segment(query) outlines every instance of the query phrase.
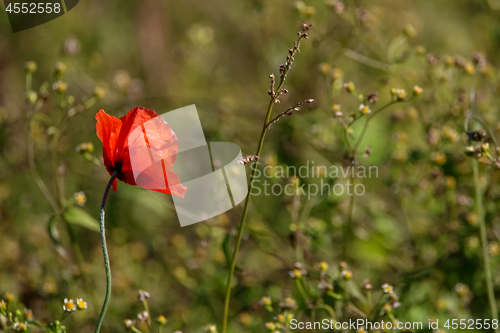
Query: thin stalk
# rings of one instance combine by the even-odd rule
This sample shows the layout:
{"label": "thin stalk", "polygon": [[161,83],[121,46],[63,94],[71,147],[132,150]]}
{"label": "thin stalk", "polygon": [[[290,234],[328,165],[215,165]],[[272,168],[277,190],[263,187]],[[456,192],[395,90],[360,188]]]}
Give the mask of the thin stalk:
{"label": "thin stalk", "polygon": [[77,241],[71,224],[67,222],[67,220],[63,218],[63,220],[67,227],[68,233],[70,237],[70,241],[76,260],[78,268],[80,272],[85,285],[90,296],[93,309],[96,315],[98,315],[98,302],[92,285],[91,280],[87,273],[85,269],[85,263],[81,249]]}
{"label": "thin stalk", "polygon": [[144,299],[143,302],[144,307],[147,314],[148,314],[147,319],[147,324],[151,333],[153,330],[152,331],[151,315],[150,313],[148,304],[146,299]]}
{"label": "thin stalk", "polygon": [[[479,182],[479,178],[478,163],[477,159],[473,159],[473,172],[474,182],[476,201],[476,208],[479,219],[480,233],[482,249],[483,260],[484,266],[484,270],[486,277],[486,282],[488,298],[492,315],[493,320],[498,320],[498,313],[494,291],[493,284],[493,280],[491,270],[489,257],[488,244],[486,232],[486,228],[484,216],[484,212],[482,200],[482,193]],[[496,333],[500,332],[498,328],[494,329]]]}
{"label": "thin stalk", "polygon": [[[266,115],[259,141],[258,147],[255,155],[259,160],[261,153],[266,133],[269,128],[271,114],[273,107],[280,95],[284,82],[292,64],[294,55],[299,51],[301,38],[307,38],[307,34],[299,33],[299,38],[294,44],[294,48],[291,50],[286,63],[280,70],[280,82],[276,89],[274,89],[274,76],[271,74],[271,88],[270,92],[271,98],[268,106]],[[227,333],[227,324],[233,277],[236,265],[237,256],[241,243],[242,236],[245,226],[246,219],[248,211],[248,207],[250,199],[257,168],[253,168],[250,179],[248,189],[248,194],[245,200],[242,215],[233,254],[231,261],[230,271],[228,277],[227,283],[223,318],[222,333]],[[309,30],[310,25],[308,29],[304,28],[303,31]]]}
{"label": "thin stalk", "polygon": [[[345,225],[343,235],[344,233],[344,238],[342,246],[342,257],[345,262],[347,259],[347,249],[350,242],[351,236],[352,222],[353,218],[354,200],[354,193],[352,193],[351,198],[349,205],[348,219]],[[354,170],[352,170],[352,173],[351,178],[353,182],[353,189],[354,187]],[[354,168],[354,165],[352,165],[352,168]]]}
{"label": "thin stalk", "polygon": [[95,333],[99,332],[110,300],[111,294],[111,272],[109,260],[109,256],[106,242],[105,227],[105,208],[109,192],[111,187],[119,172],[115,171],[108,183],[105,190],[102,201],[100,213],[100,227],[101,241],[105,266],[106,274],[106,293],[103,305],[95,329]]}
{"label": "thin stalk", "polygon": [[[395,101],[392,101],[377,110],[366,119],[364,126],[360,135],[354,146],[353,151],[353,155],[354,157],[356,153],[359,146],[360,145],[363,138],[366,133],[370,121],[375,115],[391,105],[395,103]],[[356,119],[350,124],[351,125],[353,124]]]}
{"label": "thin stalk", "polygon": [[[71,245],[76,259],[77,265],[87,290],[90,296],[93,309],[96,315],[98,314],[98,304],[96,296],[88,275],[84,267],[85,263],[80,247],[77,241],[72,227],[65,217],[62,211],[59,215],[66,225]],[[60,178],[58,171],[58,160],[57,155],[59,140],[61,135],[61,131],[57,131],[53,136],[52,143],[52,163],[56,189],[56,193],[61,210],[64,210],[65,205],[64,200],[65,195],[64,192],[64,182],[61,175]]]}
{"label": "thin stalk", "polygon": [[[227,323],[232,285],[232,281],[235,269],[237,256],[241,242],[243,232],[245,225],[249,202],[251,196],[251,192],[253,188],[253,184],[256,174],[257,167],[253,168],[250,178],[248,193],[244,204],[241,221],[239,228],[230,268],[230,272],[228,276],[224,309],[222,333],[227,333]],[[274,104],[274,98],[272,98],[269,104],[267,111],[256,154],[255,154],[259,159],[260,156],[264,140],[268,127],[268,125]],[[280,90],[284,82],[283,79],[276,91]]]}

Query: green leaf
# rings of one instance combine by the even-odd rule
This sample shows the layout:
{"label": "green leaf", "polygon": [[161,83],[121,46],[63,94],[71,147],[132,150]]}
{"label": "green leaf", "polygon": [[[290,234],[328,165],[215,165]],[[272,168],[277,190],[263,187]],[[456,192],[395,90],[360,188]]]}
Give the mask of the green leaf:
{"label": "green leaf", "polygon": [[67,222],[72,224],[79,225],[93,231],[99,232],[100,230],[99,226],[99,222],[84,210],[80,208],[76,207],[71,207],[65,212],[64,216]]}
{"label": "green leaf", "polygon": [[230,235],[228,234],[223,241],[222,246],[223,251],[225,255],[226,260],[228,267],[231,267],[232,257],[230,246]]}

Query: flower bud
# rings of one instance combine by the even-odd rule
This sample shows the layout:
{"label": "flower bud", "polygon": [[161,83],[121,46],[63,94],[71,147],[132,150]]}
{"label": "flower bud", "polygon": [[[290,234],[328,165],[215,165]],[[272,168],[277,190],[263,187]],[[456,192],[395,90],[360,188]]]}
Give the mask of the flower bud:
{"label": "flower bud", "polygon": [[25,63],[25,68],[28,73],[33,73],[37,70],[37,66],[36,62],[33,61],[29,61]]}

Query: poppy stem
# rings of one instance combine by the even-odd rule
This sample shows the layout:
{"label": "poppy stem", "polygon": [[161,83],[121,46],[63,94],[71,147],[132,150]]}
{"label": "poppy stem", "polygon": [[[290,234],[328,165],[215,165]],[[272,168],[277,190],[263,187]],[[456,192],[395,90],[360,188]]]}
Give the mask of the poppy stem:
{"label": "poppy stem", "polygon": [[102,247],[106,273],[106,293],[103,305],[95,329],[95,333],[99,333],[104,318],[111,295],[111,272],[107,247],[106,241],[105,228],[105,208],[109,192],[112,185],[118,175],[118,171],[115,171],[108,183],[105,190],[102,201],[100,213],[100,230]]}

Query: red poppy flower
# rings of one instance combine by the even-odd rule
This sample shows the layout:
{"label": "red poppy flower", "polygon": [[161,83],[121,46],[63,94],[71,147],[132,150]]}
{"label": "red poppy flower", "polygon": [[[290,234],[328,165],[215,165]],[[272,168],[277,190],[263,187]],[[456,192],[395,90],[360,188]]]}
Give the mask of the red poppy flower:
{"label": "red poppy flower", "polygon": [[[119,172],[117,178],[131,185],[138,185],[156,191],[184,197],[187,188],[182,185],[176,173],[172,169],[175,162],[178,149],[177,137],[169,125],[154,111],[141,107],[135,107],[124,116],[119,119],[100,110],[96,115],[97,122],[96,127],[97,134],[103,145],[103,155],[104,163],[109,174],[113,175],[115,171]],[[116,178],[112,186],[116,193],[117,183]]]}

